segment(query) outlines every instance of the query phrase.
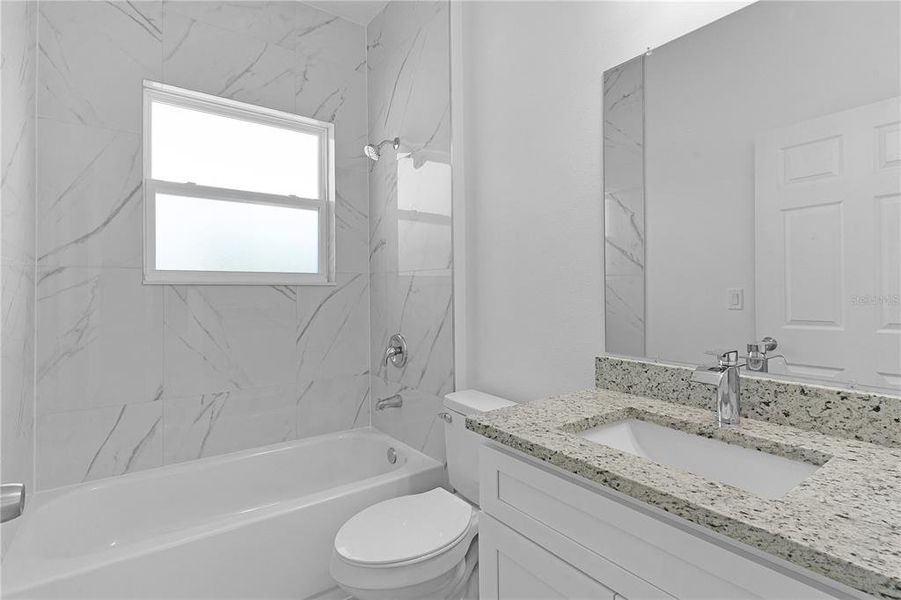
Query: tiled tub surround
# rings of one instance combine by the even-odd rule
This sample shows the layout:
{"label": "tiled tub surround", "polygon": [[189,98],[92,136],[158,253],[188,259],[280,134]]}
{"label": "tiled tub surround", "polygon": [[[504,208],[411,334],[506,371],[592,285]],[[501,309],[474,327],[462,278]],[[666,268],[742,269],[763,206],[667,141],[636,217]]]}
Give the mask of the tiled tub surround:
{"label": "tiled tub surround", "polygon": [[[373,426],[440,460],[444,460],[444,428],[439,416],[444,394],[453,390],[453,295],[451,234],[449,40],[449,14],[447,1],[391,2],[367,27],[369,135],[373,142],[401,137],[399,153],[386,145],[379,161],[370,164],[369,179],[370,216],[371,360],[372,397],[377,400],[399,393],[405,401],[403,407],[372,412]],[[401,331],[407,340],[410,361],[401,369],[384,365],[382,358],[389,335]]]}
{"label": "tiled tub surround", "polygon": [[[901,448],[901,397],[787,381],[741,372],[742,416],[824,433],[831,436],[846,438]],[[596,383],[598,388],[612,390],[676,402],[690,406],[713,410],[713,397],[711,388],[691,381],[692,368],[602,355],[596,359]]]}
{"label": "tiled tub surround", "polygon": [[[367,163],[360,151],[367,138],[365,28],[298,2],[99,2],[46,0],[38,4],[37,134],[36,419],[36,488],[46,489],[201,457],[369,424],[369,213]],[[145,78],[334,122],[336,134],[337,285],[330,287],[248,286],[142,286],[141,85]]]}
{"label": "tiled tub surround", "polygon": [[[0,471],[3,483],[22,482],[30,491],[33,487],[34,461],[34,438],[33,415],[35,319],[34,315],[35,189],[35,160],[36,130],[35,123],[37,4],[30,2],[0,2],[0,55],[0,163],[3,171],[0,186],[0,322],[0,419],[2,447],[0,451]],[[2,525],[0,555],[4,555],[17,523],[15,519]]]}
{"label": "tiled tub surround", "polygon": [[[901,598],[901,450],[752,419],[743,420],[740,428],[716,428],[709,410],[608,390],[579,392],[467,418],[467,427],[483,436],[744,543],[878,597]],[[638,418],[687,432],[822,465],[814,474],[781,499],[764,499],[747,492],[585,440],[576,434],[582,430],[628,418]]]}

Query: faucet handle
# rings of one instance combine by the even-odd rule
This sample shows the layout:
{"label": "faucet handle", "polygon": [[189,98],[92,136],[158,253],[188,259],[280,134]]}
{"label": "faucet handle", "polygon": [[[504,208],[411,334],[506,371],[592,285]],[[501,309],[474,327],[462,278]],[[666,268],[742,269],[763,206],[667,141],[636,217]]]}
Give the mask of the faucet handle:
{"label": "faucet handle", "polygon": [[725,367],[737,366],[738,362],[739,354],[737,350],[730,350],[718,349],[716,350],[710,350],[705,352],[705,354],[714,356],[716,357],[718,366]]}
{"label": "faucet handle", "polygon": [[389,362],[398,368],[404,367],[407,361],[407,345],[403,335],[396,333],[390,337],[389,341],[384,354],[384,364],[387,366]]}
{"label": "faucet handle", "polygon": [[768,336],[759,341],[754,341],[747,344],[747,348],[748,352],[759,352],[764,353],[774,351],[778,346],[777,340],[772,337]]}

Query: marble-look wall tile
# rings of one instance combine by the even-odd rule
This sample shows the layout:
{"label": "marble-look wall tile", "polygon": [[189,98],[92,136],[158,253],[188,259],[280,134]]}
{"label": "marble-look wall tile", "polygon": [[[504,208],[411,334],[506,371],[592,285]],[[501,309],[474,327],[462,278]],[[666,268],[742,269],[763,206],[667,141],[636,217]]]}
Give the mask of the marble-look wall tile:
{"label": "marble-look wall tile", "polygon": [[0,166],[2,170],[0,221],[0,253],[5,261],[26,264],[33,262],[34,249],[35,122],[36,2],[5,2],[3,6],[3,29],[0,41],[2,57],[2,103],[0,107]]}
{"label": "marble-look wall tile", "polygon": [[220,392],[180,398],[167,398],[164,402],[164,465],[285,441],[296,438],[295,419],[295,400],[292,386]]}
{"label": "marble-look wall tile", "polygon": [[167,398],[197,395],[294,383],[296,356],[295,348],[296,288],[284,286],[165,286],[165,394]]}
{"label": "marble-look wall tile", "polygon": [[140,134],[106,129],[40,118],[38,140],[38,162],[40,169],[38,188],[38,263],[43,266],[91,266],[142,267],[142,150]]}
{"label": "marble-look wall tile", "polygon": [[[40,2],[38,94],[38,185],[37,372],[37,486],[45,488],[161,465],[160,398],[162,391],[162,290],[141,284],[141,175],[142,79],[160,80],[162,71],[162,3],[158,1],[118,2],[47,2]],[[97,429],[100,422],[110,426],[107,430]]]}
{"label": "marble-look wall tile", "polygon": [[431,22],[443,11],[448,10],[445,2],[437,1],[401,2],[389,2],[381,12],[372,19],[368,27],[368,48],[370,52],[382,51],[402,44],[421,33],[424,26]]}
{"label": "marble-look wall tile", "polygon": [[[59,2],[47,0],[35,20],[42,43],[37,104],[40,112],[37,170],[44,174],[38,194],[38,407],[39,487],[43,488],[310,435],[369,424],[369,207],[368,162],[360,152],[368,137],[365,28],[297,2]],[[141,82],[145,78],[330,121],[336,126],[336,230],[338,285],[334,287],[248,286],[144,286],[141,282],[142,227]],[[148,418],[151,405],[161,420],[151,438],[156,459],[123,461],[115,453],[129,445]],[[106,422],[127,406],[114,433],[89,421]],[[66,443],[77,449],[71,458],[51,456]],[[84,456],[91,447],[98,456],[90,470]]]}
{"label": "marble-look wall tile", "polygon": [[618,276],[608,274],[605,278],[605,340],[608,348],[615,348],[617,353],[628,356],[643,356],[645,352],[645,280],[643,274]]}
{"label": "marble-look wall tile", "polygon": [[[450,116],[448,2],[391,2],[368,26],[367,62],[368,66],[369,138],[375,142],[396,137],[402,139],[399,153],[387,146],[380,161],[370,164],[369,181],[371,372],[372,402],[400,393],[404,407],[372,412],[372,425],[442,461],[445,455],[443,422],[439,418],[445,394],[453,390],[453,294],[451,228]],[[409,362],[401,369],[385,364],[382,359],[389,336],[398,332],[406,336]]]}
{"label": "marble-look wall tile", "polygon": [[[34,489],[34,355],[35,149],[35,113],[37,42],[37,2],[0,2],[0,123],[0,266],[0,404],[0,473],[3,483],[23,482],[28,493]],[[0,525],[0,561],[13,540],[21,518]]]}
{"label": "marble-look wall tile", "polygon": [[438,416],[443,410],[443,396],[437,396],[415,388],[410,388],[398,383],[389,382],[380,377],[372,377],[373,403],[396,394],[400,395],[403,401],[403,406],[396,408],[387,408],[380,411],[372,410],[372,426],[442,462],[446,459],[444,421]]}
{"label": "marble-look wall tile", "polygon": [[398,260],[397,254],[398,240],[397,207],[396,205],[397,173],[396,164],[397,158],[392,149],[383,153],[380,160],[369,165],[369,210],[370,218],[368,223],[369,231],[369,268],[371,273],[397,272]]}
{"label": "marble-look wall tile", "polygon": [[450,142],[449,113],[449,61],[448,4],[444,2],[423,2],[408,6],[396,1],[385,14],[391,10],[416,10],[418,4],[431,5],[432,17],[420,25],[410,38],[392,40],[378,30],[386,22],[378,17],[368,26],[370,40],[375,35],[379,41],[376,46],[370,43],[368,55],[369,72],[369,130],[372,137],[391,138],[402,134],[403,150],[412,151],[427,149],[449,152]]}
{"label": "marble-look wall tile", "polygon": [[159,80],[161,75],[162,39],[162,1],[106,2],[41,0],[40,5],[39,41],[40,47],[38,77],[39,82],[38,115],[62,121],[136,132],[140,132],[142,121],[142,79]]}
{"label": "marble-look wall tile", "polygon": [[370,272],[451,269],[450,202],[450,118],[448,10],[446,2],[391,3],[368,26],[369,45],[368,49],[369,137],[375,141],[397,137],[401,139],[400,154],[387,147],[384,158],[370,167]]}
{"label": "marble-look wall tile", "polygon": [[[365,166],[360,158],[345,159],[337,158],[336,163],[336,192],[335,213],[336,235],[336,271],[348,273],[367,273],[369,269],[369,197]],[[360,136],[359,140],[350,145],[356,149],[361,149],[365,143],[365,136]]]}
{"label": "marble-look wall tile", "polygon": [[298,295],[297,356],[297,428],[300,437],[368,425],[369,373],[369,280],[367,274],[339,274],[337,286],[328,288],[301,288]]}
{"label": "marble-look wall tile", "polygon": [[643,56],[608,71],[604,74],[604,153],[605,229],[605,304],[606,322],[605,343],[608,351],[628,355],[643,356],[645,352],[645,230],[644,203],[644,69]]}
{"label": "marble-look wall tile", "polygon": [[36,460],[38,465],[36,485],[38,489],[45,489],[123,474],[162,465],[162,401],[52,413],[39,416],[37,422]]}
{"label": "marble-look wall tile", "polygon": [[33,484],[33,448],[34,436],[33,425],[34,403],[34,267],[3,261],[0,265],[0,277],[2,288],[0,295],[0,311],[2,338],[0,342],[0,371],[2,375],[0,382],[0,434],[2,441],[2,460],[0,468],[4,482],[24,482],[30,492]]}
{"label": "marble-look wall tile", "polygon": [[[298,4],[292,1],[255,1],[163,0],[164,11],[169,11],[200,22],[254,38],[264,42],[292,49],[296,46],[296,39],[298,34],[295,15]],[[320,11],[316,11],[325,17],[329,16]]]}
{"label": "marble-look wall tile", "polygon": [[[424,271],[407,274],[387,273],[371,275],[372,306],[370,319],[372,332],[371,365],[373,375],[432,395],[441,397],[453,390],[453,303],[452,272],[445,271]],[[385,365],[382,358],[389,337],[398,331],[406,337],[409,359],[403,368]]]}
{"label": "marble-look wall tile", "polygon": [[618,191],[624,189],[631,189],[642,184],[644,169],[644,57],[639,57],[606,72],[604,76],[604,155],[605,177],[604,182],[606,191]]}
{"label": "marble-look wall tile", "polygon": [[[365,43],[359,26],[303,4],[297,4],[296,52],[297,84],[295,90],[296,112],[313,118],[335,122],[340,114],[350,120],[343,133],[366,134]],[[359,157],[362,153],[362,148],[357,148],[353,155]],[[336,135],[343,134],[336,129]]]}
{"label": "marble-look wall tile", "polygon": [[[32,156],[28,161],[31,166],[32,175],[24,181],[18,181],[12,176],[5,178],[0,186],[0,196],[2,200],[0,208],[0,253],[4,261],[19,264],[34,264],[35,246],[35,224],[34,161],[33,156],[35,146],[33,136],[35,119],[24,125],[25,130],[21,148],[24,152],[30,152]],[[9,126],[4,126],[4,131],[0,134],[5,138],[0,144],[4,148],[8,147]],[[27,188],[22,192],[13,189],[13,184]],[[6,123],[6,117],[0,117]],[[5,170],[3,175],[10,175]],[[3,165],[9,164],[6,160]]]}
{"label": "marble-look wall tile", "polygon": [[370,425],[370,380],[368,371],[361,375],[342,375],[331,377],[317,378],[298,392],[297,405],[297,437],[302,438]]}
{"label": "marble-look wall tile", "polygon": [[163,289],[157,286],[143,286],[141,269],[104,269],[71,267],[39,268],[37,282],[37,414],[44,414],[105,406],[114,406],[158,400],[162,394],[163,306]]}
{"label": "marble-look wall tile", "polygon": [[294,107],[294,54],[290,49],[260,41],[255,38],[217,27],[165,10],[163,24],[163,82],[173,85],[284,111],[292,111]]}
{"label": "marble-look wall tile", "polygon": [[361,345],[359,341],[368,339],[369,325],[369,282],[366,274],[343,274],[338,274],[337,285],[333,287],[309,288],[300,288],[297,299],[298,313],[297,331],[295,340],[297,348],[297,383],[301,391],[318,379],[346,375],[361,375],[369,371],[369,345]]}
{"label": "marble-look wall tile", "polygon": [[605,192],[605,273],[609,276],[644,276],[645,264],[645,249],[643,203],[643,187],[637,186],[632,188]]}

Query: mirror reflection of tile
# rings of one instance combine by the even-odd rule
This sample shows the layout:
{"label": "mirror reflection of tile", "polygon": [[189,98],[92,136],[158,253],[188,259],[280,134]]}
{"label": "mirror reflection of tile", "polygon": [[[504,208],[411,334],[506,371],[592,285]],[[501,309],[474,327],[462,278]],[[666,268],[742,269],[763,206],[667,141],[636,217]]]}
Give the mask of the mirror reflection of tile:
{"label": "mirror reflection of tile", "polygon": [[[778,341],[778,348],[756,364],[758,370],[831,386],[901,392],[901,124],[900,56],[883,50],[900,44],[893,3],[763,3],[756,3],[604,73],[606,309],[607,352],[691,364],[710,363],[709,350],[729,348],[753,354],[767,335]],[[817,44],[815,40],[849,38],[855,39],[849,47]],[[863,25],[849,32],[848,21]],[[767,51],[758,51],[765,37]]]}

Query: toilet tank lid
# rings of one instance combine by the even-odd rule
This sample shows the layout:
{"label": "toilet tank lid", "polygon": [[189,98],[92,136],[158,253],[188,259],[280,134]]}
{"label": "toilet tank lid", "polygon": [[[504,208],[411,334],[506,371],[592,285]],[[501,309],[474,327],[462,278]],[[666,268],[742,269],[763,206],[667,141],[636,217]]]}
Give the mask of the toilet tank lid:
{"label": "toilet tank lid", "polygon": [[515,402],[476,390],[469,389],[450,393],[445,396],[444,404],[445,408],[465,415],[485,412],[497,409],[516,405]]}

